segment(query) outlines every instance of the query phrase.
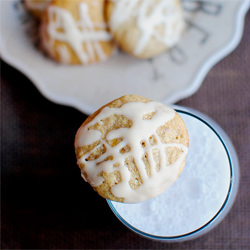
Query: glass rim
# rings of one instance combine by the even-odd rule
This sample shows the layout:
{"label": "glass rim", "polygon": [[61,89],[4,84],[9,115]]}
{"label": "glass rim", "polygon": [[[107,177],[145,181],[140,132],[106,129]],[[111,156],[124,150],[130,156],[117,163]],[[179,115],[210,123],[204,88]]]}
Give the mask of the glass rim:
{"label": "glass rim", "polygon": [[140,235],[147,238],[156,240],[169,241],[181,241],[195,238],[204,234],[220,223],[220,222],[227,214],[231,208],[233,204],[237,194],[239,183],[239,164],[237,155],[233,145],[231,141],[227,135],[221,127],[213,120],[207,116],[200,112],[191,108],[187,108],[175,105],[172,106],[178,114],[179,113],[190,116],[200,121],[213,131],[222,144],[225,150],[228,159],[230,171],[230,179],[228,191],[225,200],[220,208],[214,216],[207,222],[200,227],[190,232],[184,234],[173,236],[164,236],[151,234],[143,231],[135,227],[126,221],[119,213],[115,208],[112,203],[113,201],[107,199],[107,202],[112,211],[121,222],[127,227],[131,230]]}

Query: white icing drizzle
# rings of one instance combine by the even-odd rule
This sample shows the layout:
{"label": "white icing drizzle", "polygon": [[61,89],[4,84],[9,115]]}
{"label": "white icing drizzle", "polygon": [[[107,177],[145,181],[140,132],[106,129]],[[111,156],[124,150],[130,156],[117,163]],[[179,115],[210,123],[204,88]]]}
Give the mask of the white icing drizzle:
{"label": "white icing drizzle", "polygon": [[[96,54],[100,60],[104,60],[106,56],[99,42],[104,41],[111,41],[111,35],[105,30],[106,26],[105,23],[94,23],[91,19],[89,15],[89,5],[85,3],[80,3],[79,6],[80,20],[76,22],[73,17],[71,13],[65,9],[54,6],[49,6],[49,15],[48,34],[51,36],[50,47],[53,47],[54,40],[58,40],[69,44],[79,58],[82,64],[87,64],[90,60],[94,60]],[[65,55],[65,50],[59,49],[59,54],[63,62],[65,62],[65,59],[69,60],[68,55]],[[86,45],[86,53],[83,47],[83,43],[87,44]],[[101,28],[104,30],[94,30],[97,28]],[[49,46],[45,44],[48,49]]]}
{"label": "white icing drizzle", "polygon": [[[109,173],[119,171],[121,175],[121,182],[112,187],[112,193],[118,197],[123,197],[125,202],[136,202],[145,200],[157,196],[175,181],[179,173],[181,164],[186,156],[188,148],[184,144],[171,143],[167,144],[162,142],[155,130],[174,118],[175,114],[174,110],[160,103],[156,102],[143,103],[139,102],[125,103],[121,108],[112,108],[106,107],[86,126],[81,127],[77,132],[75,142],[75,148],[85,145],[89,145],[101,139],[101,133],[97,130],[90,129],[90,126],[97,123],[101,123],[103,119],[115,114],[124,116],[133,121],[132,127],[128,128],[122,128],[110,131],[102,142],[98,147],[105,145],[107,151],[97,159],[88,161],[87,158],[96,148],[84,155],[78,160],[78,164],[83,163],[85,166],[81,173],[87,172],[87,180],[93,186],[98,186],[103,182],[103,178],[99,174],[103,171]],[[131,174],[124,162],[129,155],[133,157],[143,183],[137,189],[132,189],[129,184]],[[172,164],[167,166],[166,152],[164,151],[168,148],[174,148],[181,149],[182,152],[179,158]],[[160,170],[156,170],[156,164],[153,157],[153,152],[156,148],[159,152],[160,156]],[[149,163],[151,167],[151,173],[148,177],[143,159],[145,153],[147,153]],[[118,145],[111,147],[106,140],[111,140],[116,138],[120,138],[124,139]],[[120,150],[127,145],[132,149],[128,153],[121,154]],[[149,139],[154,134],[157,144],[153,146],[150,144]],[[155,112],[151,119],[144,120],[143,116],[151,112]],[[106,161],[103,160],[112,155],[113,159]],[[142,147],[141,142],[145,141],[145,147]],[[119,166],[114,166],[115,163],[119,163]]]}
{"label": "white icing drizzle", "polygon": [[[136,17],[136,25],[141,32],[141,36],[134,50],[134,54],[139,54],[143,52],[143,51],[150,39],[154,37],[156,39],[160,41],[168,47],[171,47],[176,44],[179,40],[184,27],[184,25],[182,9],[177,6],[178,1],[174,0],[160,0],[156,1],[148,0],[112,0],[115,4],[115,8],[112,14],[110,22],[110,26],[113,31],[119,28],[119,25],[127,20],[131,17]],[[161,25],[165,26],[164,27],[164,34],[158,34],[156,28]]]}
{"label": "white icing drizzle", "polygon": [[67,47],[64,45],[59,46],[57,47],[57,51],[60,56],[61,62],[64,63],[70,63],[71,57],[70,52],[69,52]]}

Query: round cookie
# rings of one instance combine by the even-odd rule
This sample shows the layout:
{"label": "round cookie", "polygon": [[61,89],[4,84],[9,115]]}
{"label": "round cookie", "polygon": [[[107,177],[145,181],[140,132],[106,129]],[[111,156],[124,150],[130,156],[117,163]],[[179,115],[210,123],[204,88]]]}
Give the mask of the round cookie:
{"label": "round cookie", "polygon": [[75,148],[77,163],[81,171],[82,176],[102,197],[120,202],[133,203],[143,201],[154,197],[160,194],[168,188],[176,179],[181,172],[184,166],[189,144],[188,132],[182,119],[174,110],[158,102],[154,102],[144,97],[133,95],[126,95],[107,104],[88,117],[78,130],[75,137]]}
{"label": "round cookie", "polygon": [[41,19],[42,16],[44,11],[45,11],[45,9],[51,0],[24,0],[25,7],[36,17],[39,19]]}
{"label": "round cookie", "polygon": [[112,54],[114,48],[114,44],[112,40],[112,37],[108,31],[104,16],[104,4],[105,0],[56,0],[52,0],[46,10],[42,19],[41,34],[42,45],[44,49],[49,55],[51,57],[58,62],[68,64],[88,64],[104,60]]}
{"label": "round cookie", "polygon": [[174,46],[179,40],[182,34],[184,27],[184,23],[183,12],[180,0],[120,0],[116,1],[112,0],[108,0],[106,7],[106,17],[108,21],[111,32],[113,35],[115,40],[121,48],[124,51],[134,56],[141,58],[151,58],[161,53]]}

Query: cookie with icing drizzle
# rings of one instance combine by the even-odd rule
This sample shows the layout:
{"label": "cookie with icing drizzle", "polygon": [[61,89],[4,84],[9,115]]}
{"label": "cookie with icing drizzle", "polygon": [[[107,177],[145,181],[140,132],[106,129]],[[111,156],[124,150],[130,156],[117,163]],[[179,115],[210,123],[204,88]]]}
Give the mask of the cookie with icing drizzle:
{"label": "cookie with icing drizzle", "polygon": [[113,34],[114,38],[123,51],[140,58],[151,58],[167,50],[175,45],[179,41],[184,29],[184,23],[183,12],[180,0],[108,0],[106,8],[106,17],[108,21],[111,32]]}
{"label": "cookie with icing drizzle", "polygon": [[77,131],[75,138],[75,148],[77,163],[81,171],[82,176],[102,197],[121,202],[131,203],[140,202],[157,196],[167,189],[176,179],[183,169],[188,149],[189,140],[187,130],[183,120],[174,110],[158,102],[155,102],[143,97],[134,95],[127,95],[113,101],[102,107],[93,114],[87,118]]}
{"label": "cookie with icing drizzle", "polygon": [[26,7],[28,11],[30,11],[33,15],[39,19],[41,19],[45,10],[47,6],[51,0],[24,0],[25,7]]}
{"label": "cookie with icing drizzle", "polygon": [[114,48],[114,44],[112,40],[112,37],[108,31],[104,16],[104,6],[105,0],[62,0],[52,0],[45,11],[42,21],[41,30],[41,38],[43,47],[50,57],[51,57],[58,62],[68,64],[88,64],[104,60],[112,54]]}

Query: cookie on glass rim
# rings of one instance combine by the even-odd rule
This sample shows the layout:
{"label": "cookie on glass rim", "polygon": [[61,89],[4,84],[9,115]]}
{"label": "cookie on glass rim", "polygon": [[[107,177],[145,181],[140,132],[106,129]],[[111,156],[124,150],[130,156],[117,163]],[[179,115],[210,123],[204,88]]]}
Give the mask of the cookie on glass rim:
{"label": "cookie on glass rim", "polygon": [[82,176],[94,189],[100,195],[104,198],[120,202],[133,203],[140,202],[157,196],[167,189],[177,178],[184,168],[189,142],[188,133],[183,120],[173,109],[162,104],[137,95],[125,95],[103,106],[85,120],[78,130],[75,137],[75,148],[77,163],[81,171]]}

